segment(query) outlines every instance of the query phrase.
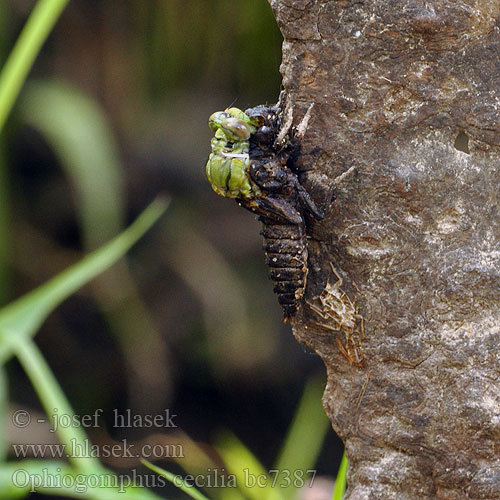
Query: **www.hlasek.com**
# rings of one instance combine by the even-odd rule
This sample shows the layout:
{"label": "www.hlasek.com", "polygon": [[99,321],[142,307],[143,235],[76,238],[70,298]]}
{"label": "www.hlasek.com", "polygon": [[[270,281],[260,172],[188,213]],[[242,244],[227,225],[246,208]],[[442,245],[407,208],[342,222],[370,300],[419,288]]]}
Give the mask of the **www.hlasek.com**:
{"label": "www.hlasek.com", "polygon": [[48,459],[67,458],[160,458],[184,458],[184,452],[182,444],[159,444],[141,443],[140,445],[128,442],[126,439],[110,444],[97,445],[91,443],[88,439],[84,439],[83,442],[71,439],[69,445],[61,444],[12,444],[13,452],[16,458],[44,458]]}
{"label": "www.hlasek.com", "polygon": [[[39,473],[34,474],[24,469],[17,469],[13,474],[11,479],[14,486],[21,488],[29,488],[30,492],[35,492],[41,488],[49,488],[56,489],[61,488],[73,490],[78,493],[85,493],[88,489],[103,488],[112,488],[123,494],[129,487],[148,488],[160,488],[170,484],[164,477],[150,474],[138,474],[134,468],[129,475],[99,474],[69,474],[62,472],[61,468],[49,469],[45,468]],[[317,470],[292,470],[284,469],[269,470],[267,474],[252,474],[249,469],[243,469],[243,477],[228,473],[223,469],[207,469],[207,474],[181,476],[176,474],[171,481],[178,487],[183,486],[202,488],[235,488],[242,485],[237,482],[243,482],[245,487],[272,488],[286,488],[290,486],[297,488],[312,487]]]}

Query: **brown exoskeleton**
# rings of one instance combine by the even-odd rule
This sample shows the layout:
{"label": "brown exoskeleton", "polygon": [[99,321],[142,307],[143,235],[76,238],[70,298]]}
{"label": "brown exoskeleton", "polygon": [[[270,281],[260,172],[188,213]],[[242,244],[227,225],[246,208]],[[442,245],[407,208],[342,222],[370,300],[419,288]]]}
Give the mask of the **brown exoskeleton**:
{"label": "brown exoskeleton", "polygon": [[341,288],[343,281],[333,265],[330,263],[333,272],[338,279],[333,285],[328,281],[325,288],[319,296],[312,301],[307,301],[309,306],[323,321],[316,321],[316,323],[326,329],[338,332],[342,331],[345,336],[345,347],[339,338],[335,339],[342,354],[346,357],[350,364],[358,367],[362,366],[363,360],[363,354],[361,342],[364,337],[364,321],[362,316],[358,313],[355,305]]}

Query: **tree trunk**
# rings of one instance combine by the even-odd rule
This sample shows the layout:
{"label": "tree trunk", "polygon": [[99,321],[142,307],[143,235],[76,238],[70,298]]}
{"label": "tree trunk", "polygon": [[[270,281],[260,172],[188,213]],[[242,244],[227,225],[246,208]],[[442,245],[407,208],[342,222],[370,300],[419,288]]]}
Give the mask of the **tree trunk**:
{"label": "tree trunk", "polygon": [[344,441],[350,461],[348,499],[500,499],[500,212],[500,118],[500,0],[370,0],[270,0],[284,38],[282,70],[286,109],[292,109],[296,125],[313,102],[312,116],[302,142],[301,181],[319,203],[333,183],[336,191],[327,217],[321,222],[308,221],[309,272],[305,300],[293,323],[295,337],[317,351],[327,367],[328,381],[323,401],[334,428]]}

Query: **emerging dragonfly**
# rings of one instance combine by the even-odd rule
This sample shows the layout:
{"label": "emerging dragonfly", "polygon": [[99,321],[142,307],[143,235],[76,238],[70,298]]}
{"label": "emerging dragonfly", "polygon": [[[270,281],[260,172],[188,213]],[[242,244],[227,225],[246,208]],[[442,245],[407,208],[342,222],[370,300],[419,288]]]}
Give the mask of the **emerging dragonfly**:
{"label": "emerging dragonfly", "polygon": [[305,290],[307,274],[307,244],[304,214],[308,213],[318,220],[324,217],[325,211],[320,210],[299,180],[298,174],[293,167],[293,157],[299,146],[311,115],[312,104],[296,130],[291,128],[292,118],[290,114],[281,128],[280,111],[278,105],[271,107],[261,105],[244,111],[234,107],[211,114],[208,125],[216,133],[210,144],[212,151],[206,165],[207,177],[214,191],[222,196],[236,199],[239,205],[257,214],[263,225],[264,248],[266,255],[266,262],[270,267],[270,277],[275,284],[274,290],[283,309],[285,320],[290,320],[297,311]]}

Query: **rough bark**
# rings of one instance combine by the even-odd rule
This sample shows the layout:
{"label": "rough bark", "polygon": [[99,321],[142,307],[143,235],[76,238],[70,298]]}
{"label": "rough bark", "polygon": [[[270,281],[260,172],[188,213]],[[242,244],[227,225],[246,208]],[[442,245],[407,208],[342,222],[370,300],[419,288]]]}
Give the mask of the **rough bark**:
{"label": "rough bark", "polygon": [[[320,223],[309,221],[309,271],[306,299],[293,324],[297,339],[315,349],[324,361],[329,376],[323,402],[335,430],[344,441],[350,462],[348,499],[500,499],[500,186],[500,0],[369,0],[269,0],[284,37],[282,72],[286,107],[293,109],[296,124],[312,103],[316,103],[302,145],[302,181],[318,202],[334,181],[337,185],[328,217]],[[342,288],[364,319],[365,338],[352,348],[364,356],[362,366],[351,366],[338,348],[337,337],[345,344],[345,330],[335,334],[311,306],[327,285],[338,282],[329,265],[333,264],[343,280]]]}

